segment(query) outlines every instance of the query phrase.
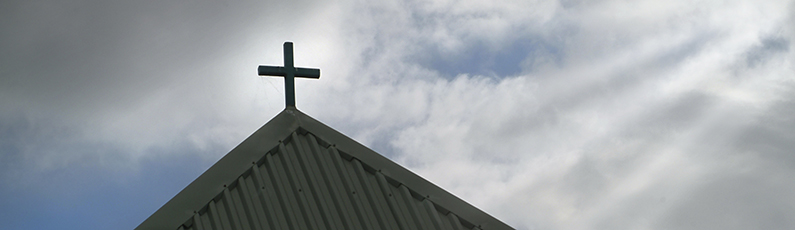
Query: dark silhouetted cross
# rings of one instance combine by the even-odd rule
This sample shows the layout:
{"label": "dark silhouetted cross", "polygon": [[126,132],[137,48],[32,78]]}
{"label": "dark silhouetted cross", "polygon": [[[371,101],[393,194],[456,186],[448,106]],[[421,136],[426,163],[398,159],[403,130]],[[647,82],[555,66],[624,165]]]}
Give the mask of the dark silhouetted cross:
{"label": "dark silhouetted cross", "polygon": [[284,76],[285,81],[286,107],[295,107],[295,95],[294,78],[297,77],[319,79],[320,75],[320,70],[311,68],[298,68],[294,67],[293,56],[293,42],[285,42],[283,46],[284,48],[284,67],[272,66],[264,66],[260,65],[258,68],[258,76]]}

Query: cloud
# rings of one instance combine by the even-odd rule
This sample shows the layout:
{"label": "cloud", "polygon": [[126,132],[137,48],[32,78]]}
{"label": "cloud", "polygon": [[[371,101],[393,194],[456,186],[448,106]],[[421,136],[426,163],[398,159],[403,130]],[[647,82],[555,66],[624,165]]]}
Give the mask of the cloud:
{"label": "cloud", "polygon": [[[173,152],[185,147],[206,151],[213,160],[265,121],[252,119],[269,103],[279,103],[276,93],[266,100],[254,99],[255,91],[268,86],[253,73],[265,49],[277,50],[281,47],[266,48],[254,38],[280,45],[287,37],[298,39],[306,38],[289,25],[322,24],[317,17],[289,18],[298,10],[311,14],[320,11],[333,13],[332,7],[304,2],[294,2],[290,5],[274,3],[264,8],[256,2],[238,2],[234,4],[219,2],[195,2],[189,3],[149,1],[119,4],[106,2],[82,1],[56,2],[11,2],[3,15],[2,64],[0,123],[6,135],[16,139],[3,144],[12,150],[5,155],[19,155],[30,167],[51,170],[82,162],[97,163],[99,157],[111,165],[128,165],[129,159]],[[292,23],[277,27],[271,26],[285,21]],[[237,92],[248,92],[250,97],[242,97]],[[278,111],[278,106],[271,106],[268,111]],[[325,17],[330,13],[317,13]]]}
{"label": "cloud", "polygon": [[750,49],[746,55],[746,64],[751,68],[755,67],[763,62],[767,61],[773,55],[784,52],[784,53],[789,51],[790,43],[789,39],[778,37],[766,37],[761,41],[762,45]]}
{"label": "cloud", "polygon": [[295,41],[296,65],[323,69],[321,80],[297,80],[297,103],[302,110],[394,160],[519,229],[698,229],[711,227],[789,229],[793,198],[785,193],[795,185],[785,178],[792,174],[791,137],[793,102],[793,3],[772,1],[741,2],[579,1],[429,1],[343,1],[331,3],[297,2],[203,2],[195,4],[172,2],[99,3],[78,1],[67,3],[13,3],[2,11],[0,108],[0,163],[6,184],[18,184],[33,171],[45,174],[76,167],[134,171],[157,160],[199,156],[207,166],[282,108],[281,78],[255,78],[254,70],[257,64],[281,65],[281,42]]}
{"label": "cloud", "polygon": [[[424,176],[521,229],[630,229],[697,228],[711,225],[722,218],[732,218],[746,227],[771,227],[765,214],[740,211],[744,203],[790,202],[788,198],[771,198],[752,186],[778,188],[771,183],[754,181],[787,175],[791,166],[760,152],[772,152],[758,145],[786,149],[784,129],[770,130],[762,120],[779,120],[787,115],[774,112],[782,100],[789,101],[791,78],[785,77],[792,72],[789,36],[776,31],[787,30],[790,6],[767,2],[759,3],[692,4],[681,2],[591,2],[587,3],[539,4],[546,12],[515,18],[510,12],[528,10],[517,6],[494,7],[476,6],[469,12],[467,6],[479,4],[470,2],[459,7],[443,1],[425,4],[383,3],[358,5],[362,14],[350,16],[366,23],[356,24],[360,36],[365,66],[359,74],[370,77],[359,84],[355,93],[336,92],[361,103],[346,114],[332,119],[332,124],[354,119],[377,129],[349,129],[348,133],[390,156]],[[721,206],[703,197],[725,189],[726,206],[739,211],[730,213],[704,213],[704,208]],[[496,64],[501,57],[511,57],[506,71]],[[767,164],[780,164],[776,172],[760,172]],[[740,136],[779,136],[744,140]],[[736,143],[762,143],[737,149]],[[773,226],[785,229],[789,222],[774,222]],[[748,171],[740,174],[733,172],[739,166]],[[787,215],[779,209],[772,216]]]}

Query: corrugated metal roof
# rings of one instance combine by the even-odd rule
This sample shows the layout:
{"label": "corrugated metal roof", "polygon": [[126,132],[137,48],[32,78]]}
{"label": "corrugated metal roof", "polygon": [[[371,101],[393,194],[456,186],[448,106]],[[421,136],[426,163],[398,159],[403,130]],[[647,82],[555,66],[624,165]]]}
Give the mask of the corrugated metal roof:
{"label": "corrugated metal roof", "polygon": [[287,109],[233,150],[144,222],[136,229],[181,229],[188,230],[239,229],[408,229],[513,229],[508,226],[413,173],[295,109]]}

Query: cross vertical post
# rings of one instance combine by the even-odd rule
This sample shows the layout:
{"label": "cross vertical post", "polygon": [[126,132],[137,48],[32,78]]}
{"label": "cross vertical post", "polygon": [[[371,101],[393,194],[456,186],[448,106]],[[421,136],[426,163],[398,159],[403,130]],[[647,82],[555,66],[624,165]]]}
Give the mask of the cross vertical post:
{"label": "cross vertical post", "polygon": [[283,45],[284,54],[285,76],[284,74],[285,80],[285,92],[286,106],[295,106],[295,87],[294,76],[295,72],[293,54],[293,44],[289,42],[285,42]]}
{"label": "cross vertical post", "polygon": [[285,42],[283,46],[284,50],[284,67],[270,66],[258,66],[258,76],[283,76],[285,79],[285,106],[295,108],[295,84],[294,79],[295,77],[319,79],[320,75],[320,70],[311,68],[298,68],[294,67],[293,52],[293,42]]}

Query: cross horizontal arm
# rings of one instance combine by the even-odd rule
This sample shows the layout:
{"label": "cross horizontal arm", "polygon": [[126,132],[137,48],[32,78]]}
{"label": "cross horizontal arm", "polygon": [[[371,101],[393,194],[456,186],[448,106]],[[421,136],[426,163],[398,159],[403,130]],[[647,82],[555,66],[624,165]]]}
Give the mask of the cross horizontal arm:
{"label": "cross horizontal arm", "polygon": [[286,72],[284,67],[268,66],[259,66],[258,69],[258,75],[263,76],[283,76],[287,73]]}
{"label": "cross horizontal arm", "polygon": [[263,75],[272,76],[284,76],[285,96],[285,104],[287,108],[295,107],[295,83],[294,79],[295,77],[320,79],[320,70],[311,68],[295,68],[293,60],[293,42],[285,42],[283,46],[284,48],[284,62],[286,64],[282,67],[274,66],[258,66],[258,75],[263,76]]}
{"label": "cross horizontal arm", "polygon": [[[263,76],[286,76],[286,71],[285,67],[267,66],[258,66],[258,75]],[[320,76],[320,70],[312,68],[295,68],[294,76],[296,77],[309,78],[313,78],[318,79]]]}
{"label": "cross horizontal arm", "polygon": [[319,79],[320,77],[320,69],[308,68],[296,68],[295,77],[312,78]]}

